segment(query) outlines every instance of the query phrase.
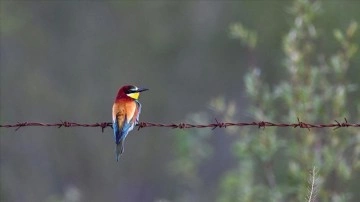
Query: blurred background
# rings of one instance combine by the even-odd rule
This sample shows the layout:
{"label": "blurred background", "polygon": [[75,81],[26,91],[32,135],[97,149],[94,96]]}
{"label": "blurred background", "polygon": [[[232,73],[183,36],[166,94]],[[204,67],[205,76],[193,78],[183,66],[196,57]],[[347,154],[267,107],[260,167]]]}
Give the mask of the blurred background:
{"label": "blurred background", "polygon": [[[140,121],[160,123],[210,123],[216,120],[236,122],[250,121],[297,122],[297,117],[306,122],[332,123],[345,117],[352,123],[360,121],[359,87],[360,63],[358,48],[360,41],[358,26],[360,19],[360,3],[356,1],[315,1],[305,0],[283,1],[113,1],[5,1],[0,2],[1,33],[0,38],[0,112],[0,124],[22,122],[57,122],[61,120],[82,123],[111,122],[111,107],[118,89],[127,83],[149,88],[139,99],[143,106]],[[0,128],[0,201],[44,201],[48,202],[77,201],[358,201],[360,197],[360,134],[359,129],[349,128],[332,129],[264,128],[190,129],[147,128],[129,133],[120,163],[115,161],[112,129],[86,128],[28,127],[17,130]],[[309,191],[311,184],[315,185],[315,192]],[[315,183],[308,183],[313,175]]]}

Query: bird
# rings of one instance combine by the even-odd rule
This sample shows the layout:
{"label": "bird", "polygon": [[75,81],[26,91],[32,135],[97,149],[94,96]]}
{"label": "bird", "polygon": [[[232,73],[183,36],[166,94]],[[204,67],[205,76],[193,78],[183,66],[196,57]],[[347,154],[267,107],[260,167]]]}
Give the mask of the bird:
{"label": "bird", "polygon": [[112,108],[112,125],[114,136],[114,140],[116,144],[115,153],[116,161],[119,161],[120,156],[124,151],[124,145],[125,139],[130,131],[133,130],[134,126],[139,122],[139,116],[141,112],[141,105],[139,101],[138,102],[140,92],[150,90],[146,88],[140,88],[133,85],[125,85],[119,89]]}

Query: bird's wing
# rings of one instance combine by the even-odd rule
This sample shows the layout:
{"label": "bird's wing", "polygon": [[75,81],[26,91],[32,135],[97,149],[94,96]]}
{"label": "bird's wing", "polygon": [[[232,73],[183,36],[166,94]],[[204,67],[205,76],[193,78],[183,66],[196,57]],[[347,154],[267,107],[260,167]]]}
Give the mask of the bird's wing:
{"label": "bird's wing", "polygon": [[112,113],[113,119],[113,123],[114,139],[116,144],[119,144],[120,142],[121,136],[122,136],[121,132],[125,118],[126,114],[125,115],[125,111],[123,107],[121,107],[119,103],[114,103]]}
{"label": "bird's wing", "polygon": [[131,101],[126,103],[125,108],[127,116],[126,118],[126,122],[128,125],[126,129],[127,131],[131,131],[136,123],[135,119],[137,115],[137,111],[138,107],[137,106],[137,102],[132,100]]}
{"label": "bird's wing", "polygon": [[130,130],[132,130],[134,126],[134,121],[133,123],[132,119],[136,110],[136,104],[134,103],[129,102],[129,103],[119,101],[119,102],[114,103],[113,108],[113,123],[114,137],[116,144],[119,144],[121,140],[125,138]]}

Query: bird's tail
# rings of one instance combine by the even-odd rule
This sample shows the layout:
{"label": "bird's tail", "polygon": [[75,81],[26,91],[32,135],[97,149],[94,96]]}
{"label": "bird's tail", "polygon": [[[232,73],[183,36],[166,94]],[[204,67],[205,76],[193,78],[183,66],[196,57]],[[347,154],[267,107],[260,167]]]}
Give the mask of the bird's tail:
{"label": "bird's tail", "polygon": [[124,140],[119,140],[121,141],[117,144],[116,145],[115,151],[116,157],[116,161],[119,161],[120,157],[120,156],[124,151]]}

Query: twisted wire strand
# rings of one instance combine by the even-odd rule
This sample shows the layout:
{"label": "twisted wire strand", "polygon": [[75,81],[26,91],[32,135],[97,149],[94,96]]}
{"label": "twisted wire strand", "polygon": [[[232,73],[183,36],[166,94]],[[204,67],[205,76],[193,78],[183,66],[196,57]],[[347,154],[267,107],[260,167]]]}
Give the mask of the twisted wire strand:
{"label": "twisted wire strand", "polygon": [[[149,127],[160,127],[171,128],[175,129],[204,128],[209,128],[213,129],[218,128],[234,127],[238,127],[255,126],[259,128],[274,127],[284,127],[301,128],[305,128],[309,130],[312,128],[330,128],[337,129],[347,127],[360,127],[360,123],[349,123],[345,117],[344,121],[340,122],[336,120],[332,123],[322,123],[318,124],[314,123],[308,123],[301,121],[298,117],[297,122],[291,123],[274,123],[266,121],[240,122],[235,123],[231,122],[219,122],[216,118],[214,123],[204,124],[180,123],[172,123],[166,124],[160,123],[144,122],[140,122],[137,124],[138,130]],[[14,124],[0,124],[0,128],[15,128],[15,132],[16,131],[24,127],[32,127],[36,126],[41,127],[59,127],[57,128],[66,127],[97,127],[102,128],[102,133],[106,127],[112,127],[112,122],[107,122],[89,123],[91,124],[65,121],[61,121],[57,123],[26,122],[18,122]]]}

